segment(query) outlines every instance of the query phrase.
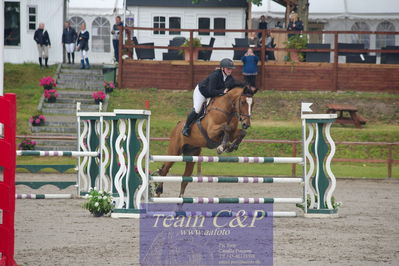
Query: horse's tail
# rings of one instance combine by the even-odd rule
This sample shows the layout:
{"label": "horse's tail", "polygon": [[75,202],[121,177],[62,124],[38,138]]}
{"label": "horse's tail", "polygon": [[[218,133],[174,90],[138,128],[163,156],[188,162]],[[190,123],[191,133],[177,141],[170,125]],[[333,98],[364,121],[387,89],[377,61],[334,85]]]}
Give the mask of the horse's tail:
{"label": "horse's tail", "polygon": [[[178,122],[172,131],[171,131],[169,143],[167,153],[169,155],[180,155],[181,153],[181,140],[182,136],[181,131],[182,129],[180,125],[183,121],[178,121]],[[170,167],[175,163],[171,162],[166,162],[162,164],[162,165],[158,170],[160,175],[162,176],[166,176],[169,171]]]}

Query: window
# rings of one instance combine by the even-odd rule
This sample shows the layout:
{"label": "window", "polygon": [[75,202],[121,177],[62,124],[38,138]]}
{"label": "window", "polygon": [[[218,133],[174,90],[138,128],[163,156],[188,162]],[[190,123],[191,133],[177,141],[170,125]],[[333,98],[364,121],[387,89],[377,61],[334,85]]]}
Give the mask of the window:
{"label": "window", "polygon": [[92,26],[92,33],[91,31],[92,39],[92,51],[95,52],[110,52],[110,47],[111,37],[110,33],[111,31],[110,27],[110,23],[106,18],[102,17],[98,17],[93,21]]}
{"label": "window", "polygon": [[[210,18],[199,18],[198,21],[198,29],[210,29]],[[210,32],[199,32],[198,35],[210,35]]]}
{"label": "window", "polygon": [[134,18],[132,17],[126,17],[125,24],[127,27],[134,27]]}
{"label": "window", "polygon": [[[395,35],[389,35],[377,34],[376,37],[376,45],[377,49],[379,49],[386,46],[394,46],[395,44]],[[394,26],[391,22],[385,21],[383,22],[381,22],[377,27],[377,31],[395,31],[395,27]]]}
{"label": "window", "polygon": [[[369,49],[370,45],[370,34],[353,34],[352,37],[352,43],[363,43],[366,49]],[[356,22],[351,28],[352,31],[370,31],[370,29],[367,23],[363,22]]]}
{"label": "window", "polygon": [[[161,16],[155,16],[153,19],[153,27],[156,28],[166,28],[165,21],[165,17]],[[165,35],[165,31],[156,31],[156,30],[152,33],[157,34]]]}
{"label": "window", "polygon": [[28,30],[34,30],[36,29],[37,19],[37,7],[33,6],[28,6]]}
{"label": "window", "polygon": [[[214,18],[214,29],[226,29],[226,22],[225,18]],[[214,32],[214,36],[225,36],[225,32]]]}
{"label": "window", "polygon": [[18,2],[4,2],[4,45],[15,46],[21,45],[20,44],[20,3]]}
{"label": "window", "polygon": [[[177,29],[181,29],[181,18],[179,17],[169,17],[169,28]],[[172,35],[180,35],[181,32],[179,31],[170,31],[169,34]]]}
{"label": "window", "polygon": [[[81,32],[80,31],[80,28],[81,24],[85,23],[85,22],[82,17],[77,16],[73,16],[75,17],[71,17],[69,21],[70,21],[71,27],[74,28],[77,33]],[[87,28],[87,25],[86,26]]]}

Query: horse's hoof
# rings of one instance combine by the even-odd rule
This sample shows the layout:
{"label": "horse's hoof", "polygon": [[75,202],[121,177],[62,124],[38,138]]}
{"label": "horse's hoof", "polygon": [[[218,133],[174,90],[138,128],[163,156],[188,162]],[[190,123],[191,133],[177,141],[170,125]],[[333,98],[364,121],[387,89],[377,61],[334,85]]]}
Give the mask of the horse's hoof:
{"label": "horse's hoof", "polygon": [[220,154],[224,152],[224,148],[222,146],[218,146],[216,150],[218,154]]}

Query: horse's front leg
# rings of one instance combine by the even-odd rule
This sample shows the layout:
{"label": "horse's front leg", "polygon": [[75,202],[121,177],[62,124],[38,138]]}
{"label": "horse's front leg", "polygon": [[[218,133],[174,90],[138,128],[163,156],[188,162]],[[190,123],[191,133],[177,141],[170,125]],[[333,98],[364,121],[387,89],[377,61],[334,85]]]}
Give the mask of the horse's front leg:
{"label": "horse's front leg", "polygon": [[216,149],[218,154],[220,154],[224,152],[229,147],[228,143],[230,139],[230,127],[228,125],[224,125],[226,126],[223,126],[223,137],[222,142]]}
{"label": "horse's front leg", "polygon": [[243,139],[246,135],[247,134],[245,130],[241,129],[237,129],[239,130],[236,130],[233,136],[233,140],[229,146],[228,148],[227,146],[226,152],[232,152],[238,149],[239,144],[241,143]]}

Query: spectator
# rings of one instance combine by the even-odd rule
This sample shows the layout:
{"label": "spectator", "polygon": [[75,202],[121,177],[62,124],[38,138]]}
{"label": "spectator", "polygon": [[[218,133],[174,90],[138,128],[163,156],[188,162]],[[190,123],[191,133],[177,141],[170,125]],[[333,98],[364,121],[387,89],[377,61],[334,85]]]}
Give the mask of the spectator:
{"label": "spectator", "polygon": [[283,28],[283,26],[281,22],[282,21],[277,21],[276,25],[275,23],[275,28]]}
{"label": "spectator", "polygon": [[[259,30],[263,30],[268,28],[268,23],[266,22],[266,18],[263,14],[260,18],[260,19],[258,27]],[[260,32],[258,32],[258,38],[261,39],[262,33]]]}
{"label": "spectator", "polygon": [[[295,12],[293,10],[289,16],[289,23],[287,27],[287,30],[290,31],[302,31],[303,29],[303,23],[299,18],[298,14]],[[297,34],[288,34],[288,38],[289,38],[293,36]]]}
{"label": "spectator", "polygon": [[113,39],[114,57],[116,62],[120,61],[119,60],[119,34],[120,32],[119,27],[123,26],[123,23],[121,22],[121,18],[120,16],[116,16],[115,21],[115,23],[111,32],[112,36],[113,34]]}
{"label": "spectator", "polygon": [[[266,48],[273,48],[277,45],[274,44],[274,38],[270,35],[269,31],[267,34],[266,41]],[[266,55],[267,60],[275,60],[274,53],[273,51],[268,51],[267,50]]]}
{"label": "spectator", "polygon": [[45,67],[48,67],[48,48],[51,48],[51,44],[48,32],[43,28],[45,27],[44,23],[39,23],[39,28],[35,31],[34,36],[34,40],[36,41],[39,55],[39,63],[41,68],[43,68],[42,59],[43,57],[45,61]]}
{"label": "spectator", "polygon": [[252,87],[256,87],[256,86],[257,64],[259,60],[259,57],[254,54],[253,50],[250,47],[242,58],[241,60],[243,63],[243,73],[245,81],[248,84]]}
{"label": "spectator", "polygon": [[[89,37],[90,37],[89,33],[86,29],[86,27],[85,23],[82,23],[81,26],[81,31],[79,32],[77,44],[77,50],[81,52],[81,69],[85,69],[85,68],[89,69],[90,67],[88,56],[89,44]],[[85,67],[85,63],[86,61],[86,65]]]}
{"label": "spectator", "polygon": [[72,64],[74,64],[74,55],[75,45],[77,37],[77,34],[74,28],[71,27],[70,22],[66,21],[64,25],[65,27],[63,31],[62,38],[62,43],[65,47],[67,54],[68,64],[71,64],[71,56],[72,58]]}

